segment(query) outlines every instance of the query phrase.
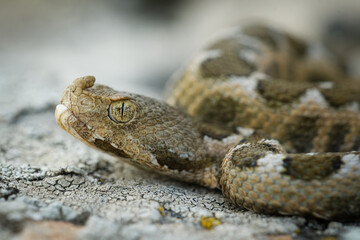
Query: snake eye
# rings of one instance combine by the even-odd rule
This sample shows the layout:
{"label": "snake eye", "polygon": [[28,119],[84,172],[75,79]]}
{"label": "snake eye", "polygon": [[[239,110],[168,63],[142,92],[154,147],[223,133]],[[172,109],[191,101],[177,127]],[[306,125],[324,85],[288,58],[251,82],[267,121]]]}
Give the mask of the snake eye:
{"label": "snake eye", "polygon": [[136,109],[135,104],[129,100],[119,100],[121,101],[112,102],[108,110],[108,114],[111,120],[117,123],[124,123],[128,122],[134,118]]}

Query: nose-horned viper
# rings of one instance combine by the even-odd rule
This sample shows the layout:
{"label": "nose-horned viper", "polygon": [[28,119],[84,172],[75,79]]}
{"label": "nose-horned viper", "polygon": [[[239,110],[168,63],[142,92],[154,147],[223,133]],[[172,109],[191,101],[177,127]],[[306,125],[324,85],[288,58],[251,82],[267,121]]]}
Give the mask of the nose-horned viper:
{"label": "nose-horned viper", "polygon": [[95,78],[91,76],[78,78],[66,88],[55,114],[58,124],[66,131],[86,144],[116,156],[132,164],[185,181],[220,189],[229,200],[240,207],[261,213],[312,216],[325,219],[336,219],[341,220],[360,219],[360,151],[360,117],[359,113],[360,83],[346,75],[333,57],[324,50],[319,52],[309,44],[277,29],[258,25],[233,29],[196,55],[187,67],[176,73],[167,90],[167,103],[136,94],[116,91],[106,86],[94,84]]}

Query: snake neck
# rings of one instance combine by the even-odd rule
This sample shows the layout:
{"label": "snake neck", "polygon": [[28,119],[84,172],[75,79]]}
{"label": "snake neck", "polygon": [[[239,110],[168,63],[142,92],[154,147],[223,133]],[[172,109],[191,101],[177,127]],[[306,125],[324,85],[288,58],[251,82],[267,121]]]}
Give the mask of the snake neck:
{"label": "snake neck", "polygon": [[[134,164],[139,166],[159,173],[164,174],[176,179],[197,184],[211,188],[220,188],[221,167],[224,158],[231,148],[237,145],[243,138],[238,135],[231,135],[219,138],[219,132],[207,132],[203,123],[198,122],[192,118],[188,117],[188,115],[178,114],[177,117],[183,117],[182,121],[178,121],[177,129],[167,128],[170,137],[164,138],[159,141],[149,143],[147,139],[140,139],[141,142],[146,143],[142,152],[149,154],[153,160],[151,164],[143,164],[143,159],[134,157],[133,156]],[[169,111],[167,116],[172,115]],[[175,110],[171,107],[171,111]],[[158,136],[159,132],[155,135]]]}
{"label": "snake neck", "polygon": [[232,148],[236,146],[243,138],[238,135],[231,135],[220,140],[209,136],[205,135],[203,139],[204,144],[205,148],[205,151],[203,155],[207,162],[211,163],[209,167],[203,168],[197,183],[204,186],[212,188],[220,188],[220,180],[222,172],[222,164],[224,159],[226,155],[230,150]]}

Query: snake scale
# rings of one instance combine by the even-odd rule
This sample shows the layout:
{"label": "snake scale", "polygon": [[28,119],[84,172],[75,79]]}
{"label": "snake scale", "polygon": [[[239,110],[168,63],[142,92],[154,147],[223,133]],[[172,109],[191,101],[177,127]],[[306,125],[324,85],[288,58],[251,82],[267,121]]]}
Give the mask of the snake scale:
{"label": "snake scale", "polygon": [[360,151],[360,116],[359,112],[360,84],[349,76],[339,62],[328,51],[275,28],[262,25],[249,25],[244,27],[237,27],[225,32],[222,36],[195,55],[188,65],[177,72],[167,86],[166,103],[147,97],[131,93],[117,91],[107,86],[95,84],[95,77],[87,76],[76,79],[65,90],[60,103],[56,108],[55,116],[60,127],[86,144],[116,156],[129,163],[181,180],[220,189],[229,200],[240,207],[259,213],[293,215],[343,221],[360,219]]}

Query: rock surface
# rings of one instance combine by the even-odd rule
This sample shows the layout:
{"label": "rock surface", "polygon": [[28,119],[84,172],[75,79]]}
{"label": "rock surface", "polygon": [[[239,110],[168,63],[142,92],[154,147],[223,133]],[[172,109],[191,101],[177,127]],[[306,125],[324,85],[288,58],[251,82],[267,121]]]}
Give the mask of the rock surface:
{"label": "rock surface", "polygon": [[[60,129],[54,120],[54,109],[65,86],[82,73],[99,75],[98,81],[120,89],[128,89],[158,97],[162,87],[157,82],[143,83],[135,80],[149,75],[151,79],[166,79],[174,66],[183,60],[182,54],[172,54],[172,61],[162,58],[153,66],[143,67],[158,53],[150,51],[150,55],[145,58],[123,67],[124,75],[116,75],[118,63],[111,65],[110,61],[116,61],[111,54],[99,57],[111,57],[103,64],[101,59],[93,63],[91,59],[106,47],[92,39],[85,45],[87,49],[99,49],[96,53],[82,50],[83,38],[69,47],[76,53],[67,54],[63,42],[49,43],[54,37],[42,43],[39,36],[33,38],[34,42],[28,42],[18,46],[16,40],[9,35],[7,42],[2,38],[0,46],[4,51],[0,59],[0,239],[181,239],[305,239],[325,237],[337,237],[347,239],[357,239],[360,235],[360,223],[343,223],[314,220],[299,217],[271,216],[256,214],[236,208],[227,201],[219,191],[180,182],[132,167],[112,157],[89,148]],[[76,5],[72,11],[70,7],[52,6],[52,14],[37,7],[27,5],[26,1],[21,2],[35,14],[37,10],[44,19],[49,16],[58,21],[62,15],[54,11],[56,7],[61,14],[65,8],[69,16],[83,7],[89,8],[88,4]],[[152,37],[151,41],[170,42],[176,38],[179,43],[185,40],[163,34],[171,26],[152,28],[164,32],[156,37]],[[74,33],[83,27],[74,20],[74,29],[64,37],[69,45],[71,35],[75,38],[81,36]],[[32,26],[41,35],[48,36],[57,32],[46,29],[41,32],[37,17]],[[85,16],[86,30],[99,21],[87,16],[85,12],[81,12],[81,18]],[[130,31],[135,41],[146,39],[147,33],[140,31]],[[18,5],[8,3],[1,11],[2,21],[7,11],[17,9]],[[104,17],[99,20],[109,24],[115,20],[110,16],[110,20]],[[139,46],[135,44],[126,50],[135,52]],[[85,67],[76,61],[88,61],[90,66]],[[212,222],[211,217],[222,222],[218,225]],[[38,1],[42,5],[49,7],[47,1]],[[27,33],[24,29],[19,28],[22,32],[23,40]],[[116,49],[120,54],[127,46]],[[73,71],[72,64],[82,71]],[[124,77],[128,77],[127,81],[117,82]],[[132,28],[131,21],[124,27]],[[3,23],[0,28],[9,31]],[[204,217],[210,217],[206,226]],[[110,69],[112,73],[105,73],[105,69]],[[108,11],[101,16],[109,17]],[[102,63],[103,69],[95,67]],[[63,23],[61,30],[68,26]],[[61,59],[53,62],[54,57]],[[106,33],[115,30],[110,28]],[[119,40],[119,36],[112,37]],[[105,10],[101,8],[95,11]],[[128,58],[124,62],[132,60]]]}

